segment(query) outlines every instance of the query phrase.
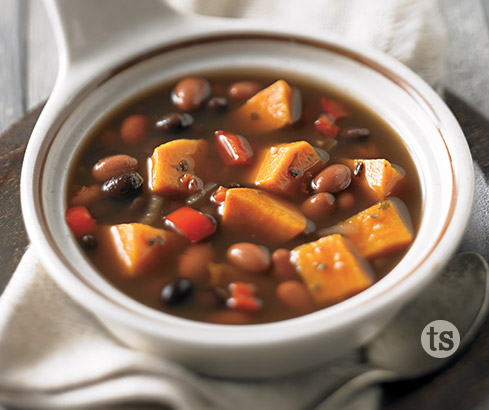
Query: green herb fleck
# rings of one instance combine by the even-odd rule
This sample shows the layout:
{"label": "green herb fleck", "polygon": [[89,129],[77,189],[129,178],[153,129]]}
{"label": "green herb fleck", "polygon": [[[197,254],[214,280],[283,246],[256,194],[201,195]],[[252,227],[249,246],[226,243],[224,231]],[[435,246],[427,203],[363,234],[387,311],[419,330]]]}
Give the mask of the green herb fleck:
{"label": "green herb fleck", "polygon": [[330,264],[326,263],[322,262],[324,263],[320,263],[317,265],[317,269],[323,270],[328,268],[330,266],[328,265]]}
{"label": "green herb fleck", "polygon": [[163,246],[164,240],[161,236],[158,236],[154,237],[148,238],[148,244],[149,246],[153,246],[156,242],[157,243],[161,246],[162,244]]}
{"label": "green herb fleck", "polygon": [[321,288],[321,284],[320,284],[316,282],[312,283],[309,284],[309,289],[314,292],[316,292],[320,290]]}
{"label": "green herb fleck", "polygon": [[254,120],[258,120],[259,118],[259,114],[255,112],[252,112],[250,115],[251,119]]}
{"label": "green herb fleck", "polygon": [[172,164],[172,167],[176,168],[179,171],[187,171],[189,168],[189,164],[187,160],[183,159],[177,164]]}
{"label": "green herb fleck", "polygon": [[384,201],[379,204],[379,210],[385,210],[389,209],[391,205],[389,201],[387,200]]}
{"label": "green herb fleck", "polygon": [[293,169],[289,169],[289,172],[293,178],[296,178],[300,176],[301,175],[301,171],[299,170]]}
{"label": "green herb fleck", "polygon": [[290,174],[293,178],[296,178],[300,176],[302,172],[301,171],[301,170],[294,168],[295,163],[298,157],[298,152],[294,152],[294,157],[290,165],[288,170]]}
{"label": "green herb fleck", "polygon": [[374,219],[379,218],[380,215],[378,214],[373,214],[369,216],[372,218],[376,218]]}

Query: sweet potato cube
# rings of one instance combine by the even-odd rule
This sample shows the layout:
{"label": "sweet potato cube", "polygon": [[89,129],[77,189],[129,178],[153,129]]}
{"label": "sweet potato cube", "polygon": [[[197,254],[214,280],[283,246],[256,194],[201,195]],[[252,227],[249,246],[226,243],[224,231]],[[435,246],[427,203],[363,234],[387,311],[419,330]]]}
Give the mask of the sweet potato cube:
{"label": "sweet potato cube", "polygon": [[288,83],[283,80],[279,80],[260,91],[252,97],[242,106],[235,112],[235,117],[239,123],[245,124],[248,129],[257,132],[263,133],[279,129],[298,120],[301,115],[301,100],[299,92],[291,88]]}
{"label": "sweet potato cube", "polygon": [[131,223],[108,226],[103,226],[99,234],[99,242],[107,258],[113,258],[121,271],[121,273],[127,276],[138,276],[147,272],[158,264],[166,255],[170,255],[174,248],[178,234],[156,228],[140,223]]}
{"label": "sweet potato cube", "polygon": [[413,238],[411,223],[407,209],[404,203],[399,198],[394,198],[390,200],[385,200],[355,215],[338,225],[344,228],[344,233],[363,258],[372,259],[406,247],[412,242]]}
{"label": "sweet potato cube", "polygon": [[260,166],[255,179],[255,185],[268,191],[287,196],[294,196],[302,192],[307,192],[307,188],[312,178],[323,166],[325,162],[320,157],[314,148],[305,140],[296,142],[272,146],[268,151]]}
{"label": "sweet potato cube", "polygon": [[354,176],[352,179],[353,183],[360,187],[367,195],[375,201],[381,201],[390,196],[395,195],[404,178],[396,169],[391,166],[390,162],[384,159],[358,159],[354,160],[347,160],[347,164],[351,169]]}
{"label": "sweet potato cube", "polygon": [[254,235],[272,243],[281,243],[286,242],[304,231],[306,227],[306,219],[298,208],[281,199],[256,189],[246,188],[233,188],[227,190],[224,205],[222,219],[222,225],[223,229],[247,235]]}
{"label": "sweet potato cube", "polygon": [[208,151],[208,143],[202,139],[195,140],[185,139],[178,139],[162,144],[155,149],[148,163],[149,173],[149,188],[152,192],[163,195],[188,195],[190,191],[188,185],[189,179],[203,171]]}
{"label": "sweet potato cube", "polygon": [[325,305],[339,302],[369,287],[373,282],[373,277],[367,263],[355,254],[347,240],[339,234],[335,234],[322,237],[316,241],[302,245],[292,250],[291,259],[296,266],[299,273],[302,277],[309,290],[317,302]]}

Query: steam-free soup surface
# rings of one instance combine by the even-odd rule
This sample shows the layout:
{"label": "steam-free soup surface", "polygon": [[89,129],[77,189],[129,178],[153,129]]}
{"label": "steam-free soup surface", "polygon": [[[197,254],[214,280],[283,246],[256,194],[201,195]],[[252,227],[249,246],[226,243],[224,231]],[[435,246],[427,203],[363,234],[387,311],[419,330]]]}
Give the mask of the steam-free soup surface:
{"label": "steam-free soup surface", "polygon": [[224,73],[202,73],[177,79],[130,101],[108,115],[87,140],[72,168],[67,197],[66,220],[86,255],[105,278],[127,295],[152,308],[189,319],[215,323],[242,324],[271,322],[304,315],[342,301],[366,289],[389,272],[406,253],[415,236],[420,217],[420,188],[416,170],[400,138],[389,125],[363,103],[319,82],[290,75],[236,71]]}

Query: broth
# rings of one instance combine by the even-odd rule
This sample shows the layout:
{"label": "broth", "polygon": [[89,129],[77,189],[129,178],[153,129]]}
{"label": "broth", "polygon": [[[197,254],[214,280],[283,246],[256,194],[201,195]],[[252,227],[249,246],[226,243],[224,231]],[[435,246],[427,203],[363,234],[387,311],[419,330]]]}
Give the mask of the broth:
{"label": "broth", "polygon": [[[344,221],[377,204],[390,199],[391,193],[380,199],[366,194],[365,185],[355,181],[365,177],[370,163],[357,160],[386,159],[403,176],[394,193],[405,206],[410,217],[413,237],[419,227],[421,200],[420,184],[415,166],[400,138],[386,122],[361,102],[344,95],[335,89],[298,76],[273,72],[242,71],[198,73],[195,78],[205,78],[210,86],[210,96],[206,97],[198,109],[182,110],[176,106],[172,94],[179,79],[160,86],[125,103],[105,118],[88,137],[71,169],[67,197],[69,208],[84,206],[97,225],[89,232],[75,233],[87,257],[104,277],[125,294],[152,308],[185,318],[209,322],[239,324],[271,322],[291,318],[324,308],[358,292],[359,288],[344,292],[346,296],[321,299],[300,264],[302,256],[298,250],[301,245],[314,242],[329,232],[349,235],[337,227]],[[281,203],[285,201],[309,216],[312,211],[313,218],[307,218],[304,230],[284,240],[277,240],[257,229],[229,229],[222,225],[223,211],[233,189],[236,199],[243,188],[251,188]],[[266,89],[281,78],[301,95],[301,118],[277,129],[264,132],[253,125],[253,120],[240,121],[236,114],[247,102],[247,98],[232,98],[228,91],[235,82],[248,81],[259,85],[258,89]],[[188,194],[163,194],[150,187],[152,164],[150,160],[156,148],[167,142],[181,140],[205,141],[208,149],[202,172],[193,181],[190,175]],[[305,140],[323,160],[326,151],[329,161],[314,166],[309,176],[290,165],[288,179],[301,178],[301,189],[292,195],[278,193],[253,182],[255,173],[266,160],[266,155],[281,145]],[[127,270],[124,260],[128,261],[130,251],[119,243],[119,249],[106,243],[114,238],[114,230],[110,231],[109,226],[134,223],[142,221],[155,228],[176,234],[170,238],[157,236],[149,238],[151,245],[165,247],[161,242],[173,240],[172,249],[165,251],[165,256],[141,271]],[[107,183],[94,179],[93,166],[101,160],[115,155],[126,155],[137,160],[137,171],[144,181],[136,193],[115,198],[99,188]],[[218,227],[215,232],[194,243],[166,217],[189,204],[187,198],[193,194],[198,201],[189,205]],[[377,255],[361,257],[357,248],[352,254],[361,270],[366,264],[373,283],[388,273],[408,251],[409,244],[386,249]],[[244,137],[254,154],[248,165],[226,165],[221,152],[216,147],[216,129]],[[350,185],[334,193],[311,188],[311,181],[326,168],[336,164],[350,168]],[[177,130],[163,131],[154,125],[165,114],[187,112],[193,119],[193,125]],[[135,115],[145,119],[144,132],[133,141],[121,137],[121,130],[127,118]],[[334,203],[323,213],[306,208],[303,203],[313,195],[322,193]],[[335,119],[331,113],[326,113],[322,97],[342,107],[348,114]],[[326,114],[326,123],[338,126],[336,137],[326,136],[316,121]],[[283,256],[293,249],[292,259],[286,258],[284,271],[294,266],[297,271],[286,275],[278,272],[285,260],[273,254],[278,248]],[[265,266],[255,272],[239,258],[250,255]],[[173,168],[185,172],[190,163],[186,160],[170,164]],[[230,246],[244,243],[249,245],[231,255]],[[224,201],[218,201],[212,196],[221,185]],[[247,214],[252,218],[267,210],[263,208]],[[154,251],[146,242],[139,253]],[[291,101],[291,111],[298,110],[297,102]],[[184,256],[189,247],[199,249]],[[210,103],[212,96],[225,98]],[[272,174],[279,171],[270,166]],[[259,249],[248,244],[259,244]],[[277,233],[282,229],[278,222]]]}

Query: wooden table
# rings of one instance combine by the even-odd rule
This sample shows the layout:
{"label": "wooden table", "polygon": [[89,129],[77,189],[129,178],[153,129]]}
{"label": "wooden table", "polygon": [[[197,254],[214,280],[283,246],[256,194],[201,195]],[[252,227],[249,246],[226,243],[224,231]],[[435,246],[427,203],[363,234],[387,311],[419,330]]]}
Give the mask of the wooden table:
{"label": "wooden table", "polygon": [[[55,80],[57,59],[53,36],[42,2],[38,0],[0,0],[0,125],[0,178],[0,261],[4,268],[0,273],[0,293],[2,292],[24,250],[27,243],[19,207],[18,182],[23,153],[31,130],[40,112],[42,102],[47,98]],[[443,81],[446,102],[454,112],[462,126],[467,137],[475,160],[489,178],[489,33],[483,5],[489,10],[489,0],[440,0],[439,4],[450,40],[450,48],[447,57],[447,71]],[[489,408],[489,320],[479,336],[462,358],[441,373],[411,382],[396,383],[385,386],[384,408],[389,410],[412,409],[462,409],[479,410]]]}

